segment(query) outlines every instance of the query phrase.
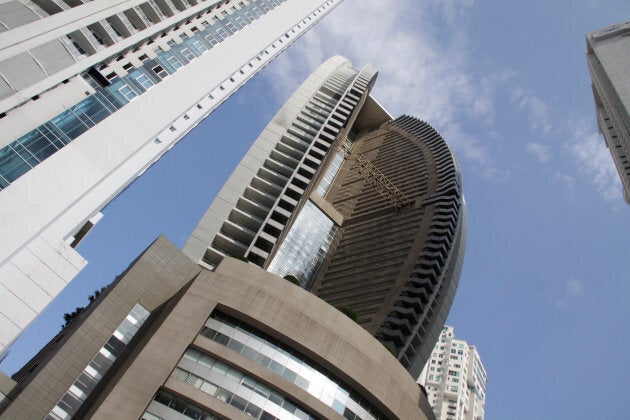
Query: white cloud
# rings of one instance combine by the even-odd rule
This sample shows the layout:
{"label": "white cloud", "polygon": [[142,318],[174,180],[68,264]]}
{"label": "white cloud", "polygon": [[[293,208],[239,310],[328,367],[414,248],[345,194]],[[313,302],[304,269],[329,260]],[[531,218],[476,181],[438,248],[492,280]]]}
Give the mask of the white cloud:
{"label": "white cloud", "polygon": [[431,0],[432,4],[439,6],[445,19],[450,23],[453,24],[457,22],[457,20],[461,19],[466,10],[472,6],[475,0]]}
{"label": "white cloud", "polygon": [[490,125],[494,114],[493,96],[498,86],[510,77],[510,72],[504,69],[479,69],[466,22],[473,0],[396,0],[396,8],[391,3],[380,0],[346,0],[315,28],[278,59],[271,77],[277,91],[285,98],[295,86],[328,57],[337,54],[348,57],[356,67],[370,63],[380,70],[374,93],[379,102],[394,115],[408,114],[424,119],[442,133],[461,160],[466,159],[484,177],[491,178],[491,174],[501,172],[492,156],[492,145],[485,133],[471,133],[466,122],[472,120]]}
{"label": "white cloud", "polygon": [[519,109],[526,112],[530,127],[530,131],[545,134],[549,134],[553,127],[549,105],[543,100],[529,90],[521,87],[516,87],[512,93],[512,101],[516,103]]}
{"label": "white cloud", "polygon": [[576,183],[576,182],[575,178],[567,174],[557,171],[554,175],[554,181],[564,187],[565,189],[570,190],[574,188]]}
{"label": "white cloud", "polygon": [[623,200],[622,195],[622,187],[610,153],[605,144],[603,137],[596,132],[592,131],[580,124],[573,121],[567,121],[570,138],[563,144],[569,156],[574,159],[579,172],[584,176],[590,178],[597,189],[607,201],[616,202]]}
{"label": "white cloud", "polygon": [[544,145],[539,143],[528,143],[526,146],[528,152],[532,153],[538,161],[542,163],[550,161],[551,154],[549,146]]}
{"label": "white cloud", "polygon": [[[599,192],[608,200],[619,200],[621,188],[603,141],[588,130],[577,130],[565,110],[556,110],[539,95],[526,86],[514,70],[496,65],[479,54],[474,45],[473,29],[469,21],[474,0],[396,0],[395,5],[381,0],[345,0],[342,4],[277,59],[272,72],[265,73],[282,103],[306,77],[326,59],[336,54],[349,58],[356,67],[371,63],[380,71],[373,93],[380,103],[394,115],[409,114],[425,120],[439,130],[461,161],[483,179],[502,182],[510,179],[510,171],[520,171],[520,163],[506,155],[506,141],[518,141],[518,137],[509,134],[495,124],[495,115],[520,114],[530,130],[539,139],[524,146],[540,162],[547,162],[561,150],[569,158],[555,163],[577,162],[573,170],[554,170],[553,180],[570,191],[581,177],[588,177]],[[498,98],[506,99],[513,109],[501,110],[496,105]],[[561,141],[567,132],[572,134],[570,141]]]}
{"label": "white cloud", "polygon": [[560,298],[558,299],[556,303],[559,308],[565,310],[575,308],[579,303],[585,291],[585,284],[582,280],[575,278],[571,278],[565,282],[564,288]]}

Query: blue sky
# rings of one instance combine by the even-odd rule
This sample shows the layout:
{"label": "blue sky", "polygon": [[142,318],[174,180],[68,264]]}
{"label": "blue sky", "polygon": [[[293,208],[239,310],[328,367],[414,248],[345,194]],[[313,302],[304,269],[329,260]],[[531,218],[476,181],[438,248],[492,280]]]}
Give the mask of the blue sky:
{"label": "blue sky", "polygon": [[452,146],[461,164],[468,209],[468,242],[463,274],[448,322],[455,327],[457,337],[477,346],[489,376],[486,409],[487,419],[627,419],[626,403],[630,372],[630,331],[623,326],[630,317],[630,264],[630,207],[622,200],[621,187],[608,152],[597,131],[589,79],[585,61],[585,32],[630,19],[630,3],[626,0],[565,0],[517,2],[492,0],[347,0],[336,10],[222,106],[103,211],[105,216],[78,249],[90,262],[86,268],[17,343],[0,368],[11,374],[60,328],[63,313],[86,304],[88,294],[113,280],[161,232],[181,247],[213,197],[262,128],[301,81],[326,58],[336,53],[350,58],[358,68],[370,62],[381,70],[373,94],[393,115],[410,114],[429,121]]}

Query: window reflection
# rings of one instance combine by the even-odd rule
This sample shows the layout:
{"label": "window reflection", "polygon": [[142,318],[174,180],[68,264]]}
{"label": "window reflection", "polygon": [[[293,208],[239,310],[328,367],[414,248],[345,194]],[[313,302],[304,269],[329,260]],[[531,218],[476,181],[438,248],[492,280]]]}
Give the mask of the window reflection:
{"label": "window reflection", "polygon": [[293,224],[266,271],[280,276],[293,275],[300,281],[301,286],[309,290],[334,238],[337,228],[333,221],[329,218],[309,200],[302,209]]}
{"label": "window reflection", "polygon": [[244,374],[240,370],[227,365],[196,349],[188,348],[177,366],[171,374],[172,378],[182,381],[244,412],[257,419],[267,419],[282,418],[306,420],[315,420],[315,417],[283,395],[271,389],[257,380]]}
{"label": "window reflection", "polygon": [[[240,348],[239,353],[245,357],[278,374],[306,391],[348,419],[380,419],[385,418],[374,406],[347,385],[327,371],[303,355],[253,327],[219,311],[214,311],[199,334],[230,348]],[[241,346],[234,346],[231,342],[238,342]]]}

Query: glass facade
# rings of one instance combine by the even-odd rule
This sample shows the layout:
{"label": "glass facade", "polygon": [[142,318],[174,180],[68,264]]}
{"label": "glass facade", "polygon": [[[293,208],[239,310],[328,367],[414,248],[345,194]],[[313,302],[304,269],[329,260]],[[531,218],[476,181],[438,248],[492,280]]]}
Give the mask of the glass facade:
{"label": "glass facade", "polygon": [[224,11],[222,17],[210,22],[204,21],[203,29],[196,31],[193,36],[186,37],[181,43],[169,42],[170,49],[165,51],[160,48],[155,50],[157,58],[144,60],[142,65],[132,70],[126,75],[113,77],[105,87],[98,85],[87,75],[83,76],[97,89],[94,94],[6,146],[0,149],[0,191],[21,176],[104,119],[159,82],[165,77],[175,72],[203,53],[287,0],[251,0],[247,4],[243,3],[239,9],[232,7],[229,12]]}
{"label": "glass facade", "polygon": [[307,201],[294,222],[267,269],[270,272],[280,276],[293,275],[300,281],[300,285],[306,289],[310,289],[320,266],[325,257],[337,231],[337,227],[332,220],[328,217],[310,201]]}
{"label": "glass facade", "polygon": [[120,324],[111,336],[89,363],[80,375],[47,416],[46,420],[64,420],[71,419],[108,370],[119,356],[149,316],[149,312],[139,304],[137,304]]}
{"label": "glass facade", "polygon": [[341,149],[335,155],[332,161],[327,169],[318,186],[317,191],[318,195],[324,197],[328,191],[332,183],[340,169],[343,162],[346,156],[352,145],[352,143],[349,139],[345,139]]}
{"label": "glass facade", "polygon": [[242,372],[195,349],[188,348],[179,363],[170,376],[181,381],[242,411],[256,419],[288,419],[315,420],[316,418],[285,396],[271,389],[259,381],[242,373]]}
{"label": "glass facade", "polygon": [[156,394],[153,401],[148,409],[141,418],[143,420],[164,420],[164,418],[154,413],[157,412],[163,413],[170,418],[177,416],[178,414],[182,414],[186,417],[201,420],[219,420],[220,418],[185,400],[163,390],[159,390]]}
{"label": "glass facade", "polygon": [[215,310],[200,333],[204,336],[237,352],[243,356],[274,372],[303,389],[348,419],[381,419],[386,418],[365,399],[340,380],[301,354],[260,331],[228,315]]}

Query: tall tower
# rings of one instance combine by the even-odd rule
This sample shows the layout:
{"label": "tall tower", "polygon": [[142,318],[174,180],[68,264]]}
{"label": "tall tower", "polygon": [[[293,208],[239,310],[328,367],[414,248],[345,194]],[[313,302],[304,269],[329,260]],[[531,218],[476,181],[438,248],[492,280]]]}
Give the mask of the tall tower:
{"label": "tall tower", "polygon": [[93,0],[13,0],[0,3],[0,166],[0,349],[1,353],[87,263],[74,249],[101,216],[101,209],[237,89],[343,0],[320,0]]}
{"label": "tall tower", "polygon": [[455,338],[453,327],[445,326],[440,335],[439,340],[435,345],[429,360],[423,370],[418,382],[425,387],[429,402],[435,413],[438,420],[483,420],[486,394],[487,375],[476,347]]}
{"label": "tall tower", "polygon": [[466,217],[459,167],[450,149],[438,133],[426,123],[407,116],[393,119],[369,93],[377,75],[376,69],[369,65],[358,71],[343,57],[333,57],[317,69],[293,95],[256,140],[199,223],[184,248],[184,252],[204,267],[214,269],[225,256],[245,257],[251,263],[281,276],[294,275],[302,286],[333,305],[356,312],[360,324],[389,348],[415,378],[419,375],[442,328],[454,297],[461,271],[465,247]]}
{"label": "tall tower", "polygon": [[592,80],[592,85],[599,131],[604,137],[607,146],[611,154],[623,185],[625,199],[630,205],[630,74],[628,70],[630,66],[630,21],[591,32],[586,35],[587,49],[587,61]]}

